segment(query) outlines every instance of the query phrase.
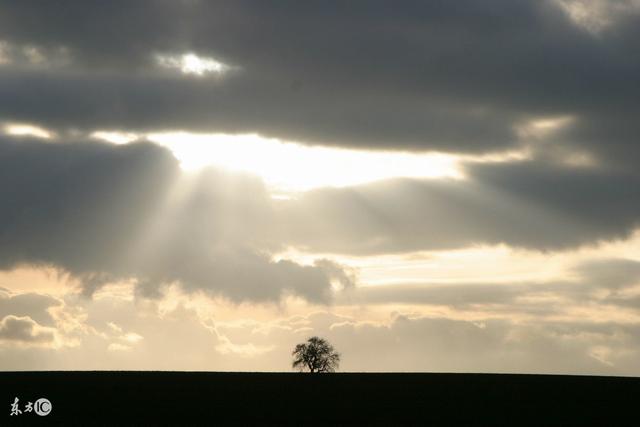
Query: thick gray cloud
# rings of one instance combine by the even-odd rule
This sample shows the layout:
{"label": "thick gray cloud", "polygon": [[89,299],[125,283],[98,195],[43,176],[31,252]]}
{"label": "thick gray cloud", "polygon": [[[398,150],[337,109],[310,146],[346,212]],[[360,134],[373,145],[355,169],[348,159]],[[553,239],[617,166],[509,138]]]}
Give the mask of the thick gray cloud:
{"label": "thick gray cloud", "polygon": [[[302,194],[298,200],[284,204],[282,217],[287,226],[289,240],[314,251],[366,254],[463,247],[475,244],[492,244],[505,243],[512,246],[544,250],[565,249],[604,240],[627,237],[638,226],[640,217],[640,182],[636,174],[591,168],[568,168],[562,165],[536,160],[512,163],[478,164],[467,167],[469,180],[430,180],[396,179],[347,188],[324,188]],[[308,218],[314,218],[313,226],[309,225]]]}
{"label": "thick gray cloud", "polygon": [[[509,148],[520,139],[513,126],[537,116],[572,115],[578,119],[569,136],[553,141],[584,147],[615,162],[638,158],[635,141],[639,92],[634,78],[640,71],[637,54],[639,12],[632,8],[609,18],[612,24],[596,35],[572,21],[556,1],[521,1],[501,0],[489,2],[404,2],[400,7],[385,1],[313,4],[289,1],[268,4],[249,1],[209,2],[197,1],[67,2],[63,8],[45,1],[6,2],[0,6],[0,37],[17,50],[36,46],[49,57],[62,47],[66,48],[72,64],[50,71],[7,64],[0,70],[0,114],[9,119],[39,122],[61,128],[114,128],[147,129],[172,128],[232,132],[256,132],[305,142],[367,147],[476,152]],[[239,68],[225,77],[193,79],[173,76],[159,69],[152,59],[155,52],[179,53],[188,51],[212,57]],[[613,143],[613,152],[602,149]]]}
{"label": "thick gray cloud", "polygon": [[261,182],[255,178],[209,170],[193,176],[181,175],[175,160],[167,150],[147,143],[119,146],[108,144],[74,142],[49,144],[28,140],[0,140],[0,192],[3,196],[3,208],[0,212],[0,268],[9,269],[22,264],[55,266],[82,280],[85,292],[90,294],[106,282],[131,278],[137,279],[140,293],[149,296],[158,295],[160,285],[180,282],[185,289],[220,294],[237,301],[248,300],[275,301],[288,292],[316,301],[327,302],[330,298],[330,280],[336,279],[348,287],[353,285],[340,267],[329,261],[320,262],[317,266],[303,266],[287,260],[271,262],[267,251],[275,245],[270,242],[268,196]]}
{"label": "thick gray cloud", "polygon": [[[607,167],[626,170],[632,173],[637,173],[637,165],[640,161],[640,150],[638,150],[638,135],[640,135],[640,123],[635,119],[640,113],[639,105],[629,105],[621,108],[612,107],[604,111],[591,111],[580,116],[573,125],[561,130],[539,148],[551,152],[559,148],[571,152],[577,152],[581,151],[591,153],[603,167]],[[602,104],[607,105],[604,99]]]}
{"label": "thick gray cloud", "polygon": [[3,139],[0,143],[0,193],[3,197],[3,208],[0,212],[2,227],[0,251],[0,266],[7,268],[22,262],[61,264],[76,272],[99,270],[99,266],[108,265],[110,259],[126,255],[131,239],[163,201],[170,183],[176,178],[179,171],[175,159],[166,151],[147,143],[118,147],[107,144],[66,143],[48,144],[36,141]]}

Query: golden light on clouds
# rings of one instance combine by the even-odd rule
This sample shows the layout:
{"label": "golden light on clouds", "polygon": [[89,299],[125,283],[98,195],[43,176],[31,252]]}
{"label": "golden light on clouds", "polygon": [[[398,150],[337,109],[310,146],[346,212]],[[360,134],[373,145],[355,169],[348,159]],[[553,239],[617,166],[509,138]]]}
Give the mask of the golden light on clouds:
{"label": "golden light on clouds", "polygon": [[11,122],[5,123],[2,127],[3,133],[13,136],[27,136],[39,138],[44,139],[51,139],[56,135],[51,131],[46,129],[32,124],[24,123],[18,123]]}
{"label": "golden light on clouds", "polygon": [[38,292],[55,295],[61,295],[71,290],[77,283],[66,275],[51,267],[44,267],[22,266],[8,270],[0,270],[0,287],[5,287],[17,292]]}
{"label": "golden light on clouds", "polygon": [[559,116],[543,117],[528,120],[515,126],[515,130],[519,137],[527,139],[529,138],[538,139],[547,137],[569,126],[575,122],[575,117],[571,115],[557,115]]}
{"label": "golden light on clouds", "polygon": [[[321,146],[311,146],[253,134],[231,134],[215,133],[209,134],[174,131],[151,133],[138,133],[113,130],[100,130],[90,133],[92,138],[120,145],[143,140],[147,140],[169,149],[179,162],[183,171],[194,172],[212,166],[231,171],[253,174],[261,178],[273,192],[273,198],[290,198],[286,193],[325,187],[347,187],[381,180],[398,178],[435,179],[466,179],[463,164],[516,162],[530,160],[532,155],[530,148],[525,146],[517,149],[476,155],[438,153],[440,152],[414,153],[394,151],[371,151]],[[533,121],[518,129],[529,136],[546,134],[569,124],[572,118],[563,117]]]}
{"label": "golden light on clouds", "polygon": [[309,253],[291,248],[274,255],[274,260],[289,259],[302,264],[311,265],[316,259],[329,258],[357,270],[359,282],[364,285],[374,285],[418,283],[490,283],[545,282],[567,280],[575,280],[571,267],[582,262],[586,262],[596,259],[630,259],[640,261],[640,230],[627,239],[591,245],[576,250],[556,251],[541,251],[518,249],[504,245],[486,246],[476,246],[453,250],[430,251],[370,256],[350,256],[335,254],[325,254]]}
{"label": "golden light on clouds", "polygon": [[96,131],[89,135],[93,138],[106,141],[115,144],[119,145],[129,143],[134,141],[139,138],[139,134],[128,132],[104,131]]}

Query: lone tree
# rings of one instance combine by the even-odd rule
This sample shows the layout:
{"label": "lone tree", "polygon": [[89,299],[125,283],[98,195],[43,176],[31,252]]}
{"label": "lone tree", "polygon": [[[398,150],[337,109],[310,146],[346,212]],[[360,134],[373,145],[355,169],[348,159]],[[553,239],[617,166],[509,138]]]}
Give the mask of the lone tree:
{"label": "lone tree", "polygon": [[318,373],[335,372],[339,365],[340,359],[340,355],[334,350],[333,346],[323,339],[315,336],[308,339],[306,343],[298,344],[292,353],[293,359],[292,367],[303,371],[307,370],[311,373]]}

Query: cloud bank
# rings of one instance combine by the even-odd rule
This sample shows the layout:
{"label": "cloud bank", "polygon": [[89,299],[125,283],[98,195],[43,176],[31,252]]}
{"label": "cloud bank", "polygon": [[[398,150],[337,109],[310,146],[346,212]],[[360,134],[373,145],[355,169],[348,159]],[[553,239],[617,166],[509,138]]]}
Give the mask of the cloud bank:
{"label": "cloud bank", "polygon": [[0,192],[4,197],[0,220],[0,267],[7,270],[20,265],[55,266],[81,280],[84,292],[89,295],[108,282],[131,279],[137,280],[142,296],[158,296],[161,286],[178,282],[188,289],[220,294],[237,301],[246,300],[278,301],[284,294],[292,293],[317,302],[329,302],[331,281],[335,279],[348,287],[352,284],[339,266],[326,259],[315,266],[303,266],[287,260],[271,261],[267,251],[276,244],[270,238],[268,196],[261,182],[255,178],[209,170],[195,176],[182,175],[175,160],[168,151],[148,143],[119,146],[108,144],[73,142],[51,144],[28,140],[2,140],[0,144]]}
{"label": "cloud bank", "polygon": [[[0,38],[4,43],[4,61],[0,69],[0,114],[13,121],[30,120],[60,129],[185,129],[231,133],[254,133],[307,143],[355,147],[476,153],[505,150],[537,140],[518,131],[525,124],[550,117],[573,116],[575,122],[562,133],[545,136],[544,141],[575,147],[597,154],[608,162],[631,165],[639,159],[636,148],[638,88],[634,82],[640,68],[637,58],[640,10],[634,2],[579,2],[552,0],[437,3],[409,2],[393,8],[385,1],[311,4],[290,1],[272,5],[249,1],[211,2],[158,0],[135,2],[71,2],[60,8],[41,1],[8,2],[0,5]],[[157,55],[181,57],[189,53],[203,64],[217,62],[234,67],[228,74],[210,73],[199,78],[160,66]],[[594,34],[584,22],[607,22]]]}

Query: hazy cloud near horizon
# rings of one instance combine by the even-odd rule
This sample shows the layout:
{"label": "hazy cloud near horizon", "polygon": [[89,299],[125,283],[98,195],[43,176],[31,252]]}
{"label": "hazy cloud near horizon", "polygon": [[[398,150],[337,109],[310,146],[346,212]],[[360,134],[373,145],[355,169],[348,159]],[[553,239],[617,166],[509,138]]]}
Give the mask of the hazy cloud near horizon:
{"label": "hazy cloud near horizon", "polygon": [[[314,310],[305,315],[277,316],[269,321],[250,320],[238,321],[214,320],[215,313],[202,314],[195,308],[179,303],[172,308],[160,310],[156,302],[126,301],[112,295],[90,300],[69,296],[65,301],[66,317],[57,313],[57,328],[49,328],[47,332],[65,344],[56,348],[42,344],[43,337],[23,339],[30,346],[8,346],[2,341],[5,330],[0,330],[0,353],[5,369],[151,369],[288,371],[291,347],[311,335],[320,335],[329,339],[343,355],[343,369],[349,371],[517,372],[530,373],[628,375],[637,372],[640,349],[640,335],[633,324],[614,322],[583,322],[579,318],[557,321],[548,313],[529,320],[512,320],[507,317],[483,316],[468,320],[439,316],[393,313],[378,321],[361,320],[358,316]],[[38,325],[27,317],[7,316],[2,325],[18,320],[37,329]],[[175,347],[183,349],[184,353],[176,352]]]}

